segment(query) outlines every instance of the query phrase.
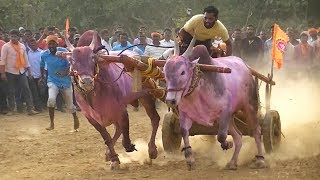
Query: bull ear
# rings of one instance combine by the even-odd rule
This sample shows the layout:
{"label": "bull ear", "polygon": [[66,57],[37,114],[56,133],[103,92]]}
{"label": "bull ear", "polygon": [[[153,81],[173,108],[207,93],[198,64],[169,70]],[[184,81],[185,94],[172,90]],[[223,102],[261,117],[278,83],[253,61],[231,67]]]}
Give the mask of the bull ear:
{"label": "bull ear", "polygon": [[200,59],[200,57],[196,59],[191,62],[193,65],[199,64],[198,63]]}
{"label": "bull ear", "polygon": [[67,49],[72,52],[75,48],[70,42],[66,34],[64,35],[66,46],[67,44]]}
{"label": "bull ear", "polygon": [[189,57],[191,54],[196,41],[195,37],[194,36],[190,43],[186,51],[184,52],[182,56],[187,57]]}
{"label": "bull ear", "polygon": [[94,50],[95,46],[96,43],[97,45],[97,33],[95,30],[94,32],[91,44],[89,46],[91,50]]}

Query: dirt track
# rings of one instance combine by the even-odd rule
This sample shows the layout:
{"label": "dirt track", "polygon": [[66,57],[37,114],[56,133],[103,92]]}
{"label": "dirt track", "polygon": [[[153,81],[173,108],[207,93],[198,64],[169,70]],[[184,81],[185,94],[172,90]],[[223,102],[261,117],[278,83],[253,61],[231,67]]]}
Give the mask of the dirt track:
{"label": "dirt track", "polygon": [[[145,116],[144,111],[134,112],[129,108],[131,120],[131,138],[136,143],[138,151],[130,154],[125,153],[118,140],[116,149],[120,156],[122,170],[114,172],[109,169],[109,163],[104,161],[104,155],[105,149],[101,137],[81,114],[81,131],[76,133],[71,133],[72,124],[71,115],[64,113],[56,113],[56,129],[50,133],[44,129],[48,124],[48,117],[47,112],[34,116],[17,115],[11,116],[0,116],[0,179],[123,179],[290,179],[320,179],[320,147],[319,138],[314,139],[314,143],[298,144],[289,144],[294,138],[305,139],[296,135],[286,137],[283,147],[276,153],[271,156],[266,156],[271,168],[259,170],[250,169],[246,164],[254,155],[255,150],[252,138],[245,137],[242,152],[240,156],[240,165],[237,171],[227,171],[222,169],[231,156],[233,150],[223,153],[218,144],[202,137],[193,137],[191,144],[194,148],[196,159],[196,170],[190,172],[186,170],[186,165],[182,154],[173,155],[167,155],[163,152],[161,142],[161,128],[157,135],[159,157],[150,165],[144,162],[148,160],[147,149],[147,142],[149,138],[151,129],[149,121]],[[317,133],[320,126],[319,122],[305,124],[310,134],[304,137],[310,138]],[[301,146],[306,145],[305,149],[301,150]],[[309,150],[313,147],[317,150]],[[163,117],[165,110],[161,113]]]}

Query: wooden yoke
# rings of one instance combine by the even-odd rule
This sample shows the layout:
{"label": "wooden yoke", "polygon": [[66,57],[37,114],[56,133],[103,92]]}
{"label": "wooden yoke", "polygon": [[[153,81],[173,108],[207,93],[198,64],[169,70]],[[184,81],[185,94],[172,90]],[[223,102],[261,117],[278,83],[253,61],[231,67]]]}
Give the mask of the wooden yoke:
{"label": "wooden yoke", "polygon": [[[151,57],[145,56],[136,56],[132,58],[129,57],[124,55],[120,56],[102,55],[100,55],[101,58],[109,62],[112,62],[123,63],[128,70],[129,71],[133,71],[134,66],[135,67],[140,70],[142,71],[146,71],[147,70],[149,66],[147,65],[148,63],[148,59]],[[199,66],[201,71],[206,71],[222,73],[231,73],[231,69],[226,67],[221,67],[212,65],[202,64],[197,64],[197,66]],[[155,67],[162,67],[165,65],[166,61],[164,60],[159,60],[153,59],[152,66]],[[161,75],[161,78],[165,77]]]}

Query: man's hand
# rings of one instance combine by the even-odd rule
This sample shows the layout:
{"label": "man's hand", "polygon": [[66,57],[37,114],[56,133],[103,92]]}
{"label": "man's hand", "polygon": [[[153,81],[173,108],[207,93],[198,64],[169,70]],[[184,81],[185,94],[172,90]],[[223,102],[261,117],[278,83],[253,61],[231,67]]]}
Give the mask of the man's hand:
{"label": "man's hand", "polygon": [[68,75],[69,75],[69,69],[67,69],[65,70],[56,72],[56,76],[57,75],[60,77],[64,77]]}
{"label": "man's hand", "polygon": [[44,85],[44,77],[40,77],[37,83],[38,83],[38,84],[40,87],[43,83]]}
{"label": "man's hand", "polygon": [[6,74],[5,73],[1,73],[1,80],[6,81],[7,79]]}
{"label": "man's hand", "polygon": [[225,40],[226,48],[226,56],[231,56],[232,54],[232,43],[230,39],[229,38],[226,42]]}

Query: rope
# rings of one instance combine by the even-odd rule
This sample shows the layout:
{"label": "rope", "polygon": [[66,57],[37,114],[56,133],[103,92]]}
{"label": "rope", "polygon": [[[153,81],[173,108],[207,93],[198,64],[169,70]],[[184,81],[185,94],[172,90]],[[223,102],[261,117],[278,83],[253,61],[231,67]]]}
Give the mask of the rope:
{"label": "rope", "polygon": [[161,72],[162,72],[160,68],[158,67],[153,67],[153,58],[149,58],[148,61],[148,68],[144,71],[142,71],[142,75],[146,77],[156,78],[157,79],[161,76]]}
{"label": "rope", "polygon": [[173,46],[168,46],[170,47],[166,46],[158,46],[150,44],[143,44],[139,43],[141,44],[137,44],[127,47],[120,52],[117,56],[121,55],[124,51],[134,47],[137,46],[146,45],[147,46],[151,46],[165,48],[173,48]]}

